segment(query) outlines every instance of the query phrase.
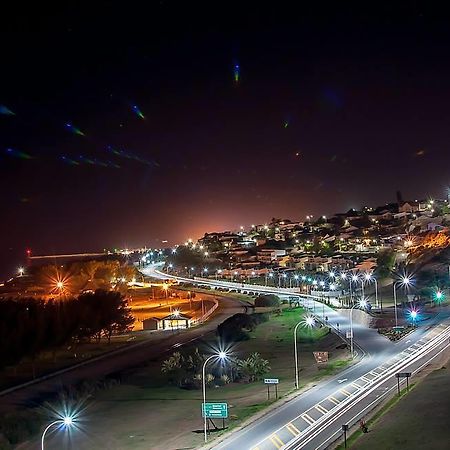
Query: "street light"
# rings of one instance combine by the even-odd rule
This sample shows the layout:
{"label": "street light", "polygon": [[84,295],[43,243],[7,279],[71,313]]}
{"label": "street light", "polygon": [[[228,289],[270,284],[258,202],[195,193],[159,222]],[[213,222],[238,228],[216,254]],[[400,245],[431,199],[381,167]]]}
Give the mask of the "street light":
{"label": "street light", "polygon": [[375,285],[375,296],[376,306],[378,309],[379,304],[378,303],[378,285],[376,277],[374,275],[370,273],[366,273],[364,276],[364,277],[367,282],[374,281]]}
{"label": "street light", "polygon": [[294,345],[295,367],[295,386],[298,391],[299,387],[299,375],[298,360],[297,339],[297,330],[300,325],[307,326],[311,327],[314,326],[314,320],[313,316],[308,316],[298,322],[294,328]]}
{"label": "street light", "polygon": [[394,306],[395,316],[395,324],[396,328],[398,325],[397,304],[397,299],[396,290],[397,284],[399,284],[400,283],[403,287],[408,288],[412,281],[411,277],[408,275],[403,275],[400,280],[397,281],[393,283]]}
{"label": "street light", "polygon": [[413,322],[413,327],[415,327],[415,323],[418,316],[418,312],[417,311],[413,309],[414,310],[410,310],[409,314]]}
{"label": "street light", "polygon": [[23,267],[19,267],[18,270],[19,276],[23,276],[24,274],[24,269]]}
{"label": "street light", "polygon": [[212,359],[215,358],[222,361],[227,358],[227,353],[224,351],[220,351],[217,353],[209,356],[205,361],[202,368],[202,376],[203,398],[203,406],[202,410],[204,418],[204,438],[205,444],[207,441],[207,429],[206,406],[206,376],[205,372],[207,363]]}
{"label": "street light", "polygon": [[359,279],[359,277],[355,274],[353,274],[350,279],[349,285],[350,291],[350,300],[352,304],[353,302],[352,285],[352,281],[353,283],[357,283]]}
{"label": "street light", "polygon": [[69,416],[64,417],[64,418],[56,420],[51,423],[45,428],[41,437],[41,450],[44,450],[44,442],[45,436],[48,430],[52,427],[56,425],[60,428],[62,427],[66,428],[70,428],[73,424],[73,418]]}
{"label": "street light", "polygon": [[352,358],[354,354],[354,349],[353,330],[353,319],[352,317],[353,313],[353,309],[357,306],[364,308],[366,308],[367,304],[367,303],[363,298],[359,303],[355,303],[350,309],[350,342],[351,354]]}

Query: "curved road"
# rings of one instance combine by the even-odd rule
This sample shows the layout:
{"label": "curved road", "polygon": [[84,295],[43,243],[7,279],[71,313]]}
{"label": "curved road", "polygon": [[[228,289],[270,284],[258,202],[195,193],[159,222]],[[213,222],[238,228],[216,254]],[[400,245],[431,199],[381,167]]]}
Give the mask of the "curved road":
{"label": "curved road", "polygon": [[[225,435],[221,442],[216,442],[207,448],[225,450],[258,450],[323,449],[340,437],[342,424],[352,425],[378,404],[386,396],[391,394],[396,387],[395,374],[399,372],[410,372],[414,375],[421,367],[448,349],[450,334],[448,315],[440,314],[429,320],[427,324],[419,327],[399,342],[394,343],[378,334],[376,330],[353,323],[355,344],[363,358],[359,363],[330,379],[320,383],[312,389],[300,395],[238,431]],[[178,281],[242,291],[272,293],[279,295],[299,295],[291,289],[276,289],[269,287],[203,279],[192,279],[171,276],[158,271],[156,267],[152,266],[145,270],[146,274],[162,278],[171,278]],[[344,334],[349,330],[349,319],[318,301],[316,296],[300,295],[302,304],[320,319],[328,316],[330,326]]]}

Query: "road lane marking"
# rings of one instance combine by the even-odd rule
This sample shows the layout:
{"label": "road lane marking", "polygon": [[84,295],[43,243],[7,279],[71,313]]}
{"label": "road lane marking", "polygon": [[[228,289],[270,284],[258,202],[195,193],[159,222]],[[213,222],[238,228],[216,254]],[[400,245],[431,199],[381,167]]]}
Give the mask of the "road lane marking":
{"label": "road lane marking", "polygon": [[301,433],[299,429],[292,423],[288,423],[286,426],[287,429],[295,436],[299,435]]}
{"label": "road lane marking", "polygon": [[375,369],[369,372],[370,374],[375,376],[376,377],[377,377],[381,374],[377,372],[376,373]]}
{"label": "road lane marking", "polygon": [[351,396],[351,395],[352,394],[345,389],[341,389],[340,392],[346,396],[348,397]]}
{"label": "road lane marking", "polygon": [[315,422],[313,418],[312,418],[306,413],[305,413],[301,415],[301,418],[306,421],[309,425],[311,425]]}
{"label": "road lane marking", "polygon": [[273,434],[270,438],[271,442],[279,449],[283,446],[285,445],[283,441],[275,434]]}
{"label": "road lane marking", "polygon": [[354,382],[352,382],[351,385],[352,386],[358,390],[362,389],[362,386],[361,386]]}
{"label": "road lane marking", "polygon": [[329,400],[336,405],[338,405],[340,403],[335,397],[331,396],[327,398],[329,399]]}
{"label": "road lane marking", "polygon": [[368,383],[372,381],[368,378],[364,376],[359,377],[367,383]]}
{"label": "road lane marking", "polygon": [[328,413],[328,410],[326,408],[319,404],[318,403],[315,407],[320,413],[324,414]]}

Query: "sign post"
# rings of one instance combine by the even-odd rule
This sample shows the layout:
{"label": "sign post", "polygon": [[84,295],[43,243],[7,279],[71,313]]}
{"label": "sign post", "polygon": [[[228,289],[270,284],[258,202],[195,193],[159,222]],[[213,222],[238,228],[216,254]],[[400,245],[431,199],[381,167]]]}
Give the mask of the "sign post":
{"label": "sign post", "polygon": [[395,375],[397,379],[397,384],[398,396],[400,396],[400,378],[406,378],[407,386],[407,391],[409,391],[409,379],[411,376],[411,372],[405,372],[403,373],[396,373]]}
{"label": "sign post", "polygon": [[275,385],[275,389],[276,399],[278,399],[278,392],[277,387],[279,383],[279,379],[277,378],[268,378],[264,379],[264,384],[268,385],[267,386],[267,390],[268,400],[270,399],[270,385]]}
{"label": "sign post", "polygon": [[202,416],[210,419],[219,418],[225,419],[228,418],[228,404],[224,402],[218,403],[202,403]]}
{"label": "sign post", "polygon": [[347,432],[349,427],[348,424],[344,424],[343,423],[342,428],[344,435],[344,448],[347,448]]}
{"label": "sign post", "polygon": [[328,352],[324,351],[320,351],[316,352],[313,352],[314,357],[317,363],[320,364],[324,364],[328,362],[329,356]]}

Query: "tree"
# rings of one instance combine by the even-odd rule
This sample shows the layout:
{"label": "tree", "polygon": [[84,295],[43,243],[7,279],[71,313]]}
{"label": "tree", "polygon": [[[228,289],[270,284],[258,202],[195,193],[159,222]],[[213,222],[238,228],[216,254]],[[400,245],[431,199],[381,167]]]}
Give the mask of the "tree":
{"label": "tree", "polygon": [[271,294],[262,294],[256,298],[254,303],[255,307],[276,307],[280,306],[280,299],[277,295]]}
{"label": "tree", "polygon": [[162,362],[161,372],[167,374],[171,383],[181,387],[183,383],[185,377],[184,364],[184,359],[183,355],[179,352],[174,352],[173,355],[166,360]]}
{"label": "tree", "polygon": [[269,361],[262,358],[258,352],[254,352],[246,359],[237,361],[238,372],[242,378],[249,380],[247,382],[253,382],[262,379],[264,375],[270,371]]}
{"label": "tree", "polygon": [[379,252],[377,260],[377,264],[376,273],[380,279],[388,277],[393,269],[395,262],[395,253],[392,249],[387,249]]}

